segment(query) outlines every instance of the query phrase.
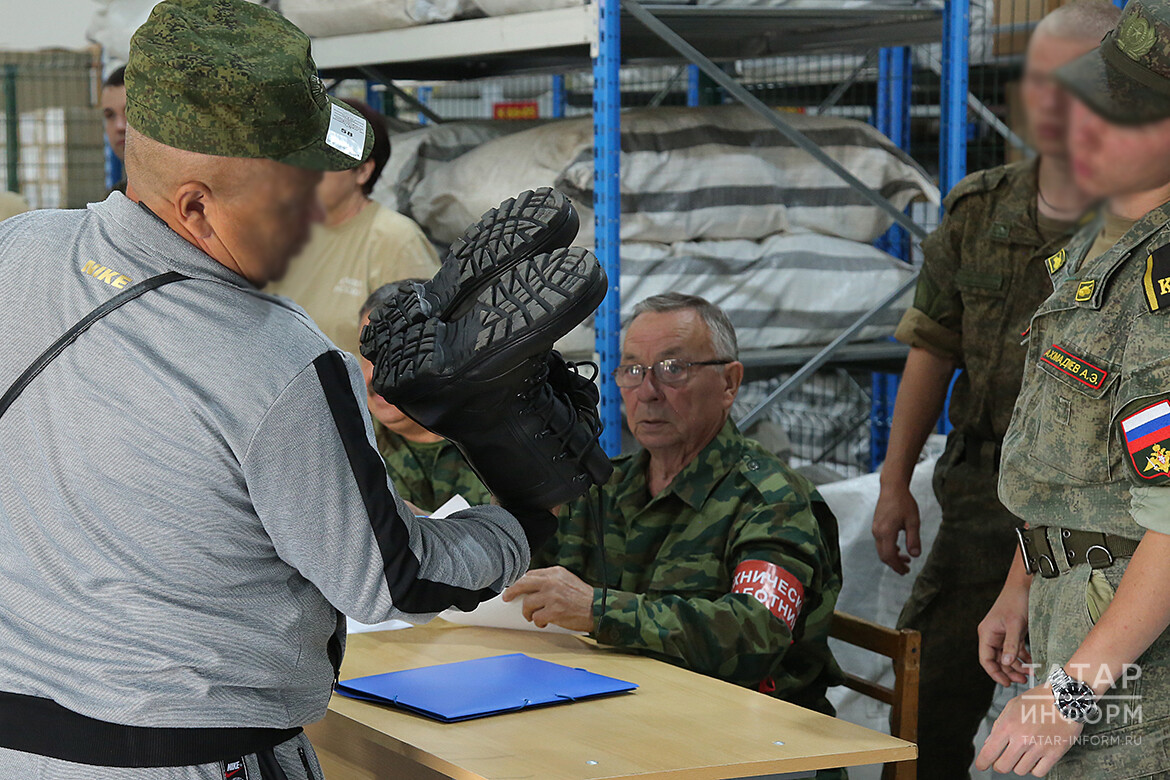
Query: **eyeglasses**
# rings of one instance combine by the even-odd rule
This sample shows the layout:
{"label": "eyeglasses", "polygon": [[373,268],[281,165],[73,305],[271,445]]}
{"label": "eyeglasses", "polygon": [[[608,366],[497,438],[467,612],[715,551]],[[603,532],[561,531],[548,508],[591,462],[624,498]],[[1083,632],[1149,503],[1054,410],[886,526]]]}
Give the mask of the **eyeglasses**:
{"label": "eyeglasses", "polygon": [[623,388],[635,388],[642,384],[648,371],[652,371],[658,383],[669,386],[679,386],[685,384],[690,378],[690,370],[692,366],[702,366],[725,365],[734,361],[728,360],[688,361],[680,359],[664,359],[649,366],[641,364],[621,364],[612,372],[617,386]]}

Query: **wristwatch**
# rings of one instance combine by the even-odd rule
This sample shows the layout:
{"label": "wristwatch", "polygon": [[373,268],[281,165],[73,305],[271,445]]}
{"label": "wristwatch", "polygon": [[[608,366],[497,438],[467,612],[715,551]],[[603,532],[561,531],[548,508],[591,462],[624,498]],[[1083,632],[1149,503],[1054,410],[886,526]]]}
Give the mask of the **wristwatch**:
{"label": "wristwatch", "polygon": [[1095,696],[1090,686],[1069,676],[1061,666],[1054,666],[1048,678],[1048,683],[1052,689],[1056,705],[1063,717],[1073,722],[1086,723],[1096,722],[1100,712]]}

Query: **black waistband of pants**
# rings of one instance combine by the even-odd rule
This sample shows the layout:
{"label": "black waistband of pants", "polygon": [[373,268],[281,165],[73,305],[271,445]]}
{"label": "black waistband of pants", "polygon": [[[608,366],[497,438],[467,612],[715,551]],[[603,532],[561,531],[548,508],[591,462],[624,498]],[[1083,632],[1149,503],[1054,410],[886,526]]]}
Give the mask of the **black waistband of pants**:
{"label": "black waistband of pants", "polygon": [[281,729],[245,727],[235,728],[183,728],[130,726],[98,720],[72,711],[49,699],[0,691],[0,747],[88,765],[132,768],[191,766],[238,758],[266,750],[292,738],[301,732],[301,728]]}
{"label": "black waistband of pants", "polygon": [[988,440],[969,434],[961,434],[964,444],[964,461],[975,468],[990,471],[998,471],[1002,447],[1001,442]]}

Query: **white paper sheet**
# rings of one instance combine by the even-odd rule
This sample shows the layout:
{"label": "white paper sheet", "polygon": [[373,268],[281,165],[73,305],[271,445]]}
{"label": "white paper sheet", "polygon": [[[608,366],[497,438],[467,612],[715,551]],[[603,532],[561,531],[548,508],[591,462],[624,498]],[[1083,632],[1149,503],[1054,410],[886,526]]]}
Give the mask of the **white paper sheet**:
{"label": "white paper sheet", "polygon": [[552,624],[542,629],[525,619],[522,612],[522,599],[517,599],[510,602],[504,602],[501,595],[480,604],[474,611],[466,612],[450,609],[440,614],[443,619],[457,624],[567,634],[585,635],[585,632],[573,631]]}

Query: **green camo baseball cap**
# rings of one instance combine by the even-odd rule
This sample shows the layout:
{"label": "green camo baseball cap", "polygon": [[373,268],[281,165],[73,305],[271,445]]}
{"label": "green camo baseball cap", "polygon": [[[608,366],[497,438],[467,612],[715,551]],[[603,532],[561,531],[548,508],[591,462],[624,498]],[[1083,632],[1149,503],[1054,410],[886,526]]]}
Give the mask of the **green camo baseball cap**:
{"label": "green camo baseball cap", "polygon": [[1170,0],[1129,0],[1115,29],[1105,36],[1100,47],[1055,71],[1054,76],[1058,82],[1100,116],[1117,125],[1137,125],[1170,118]]}
{"label": "green camo baseball cap", "polygon": [[279,13],[245,0],[167,0],[156,5],[147,21],[133,34],[125,73],[127,124],[148,137],[172,147],[215,156],[270,159],[298,167],[319,170],[344,170],[357,166],[369,156],[374,142],[373,131],[359,113],[327,95],[310,54],[310,38]]}

